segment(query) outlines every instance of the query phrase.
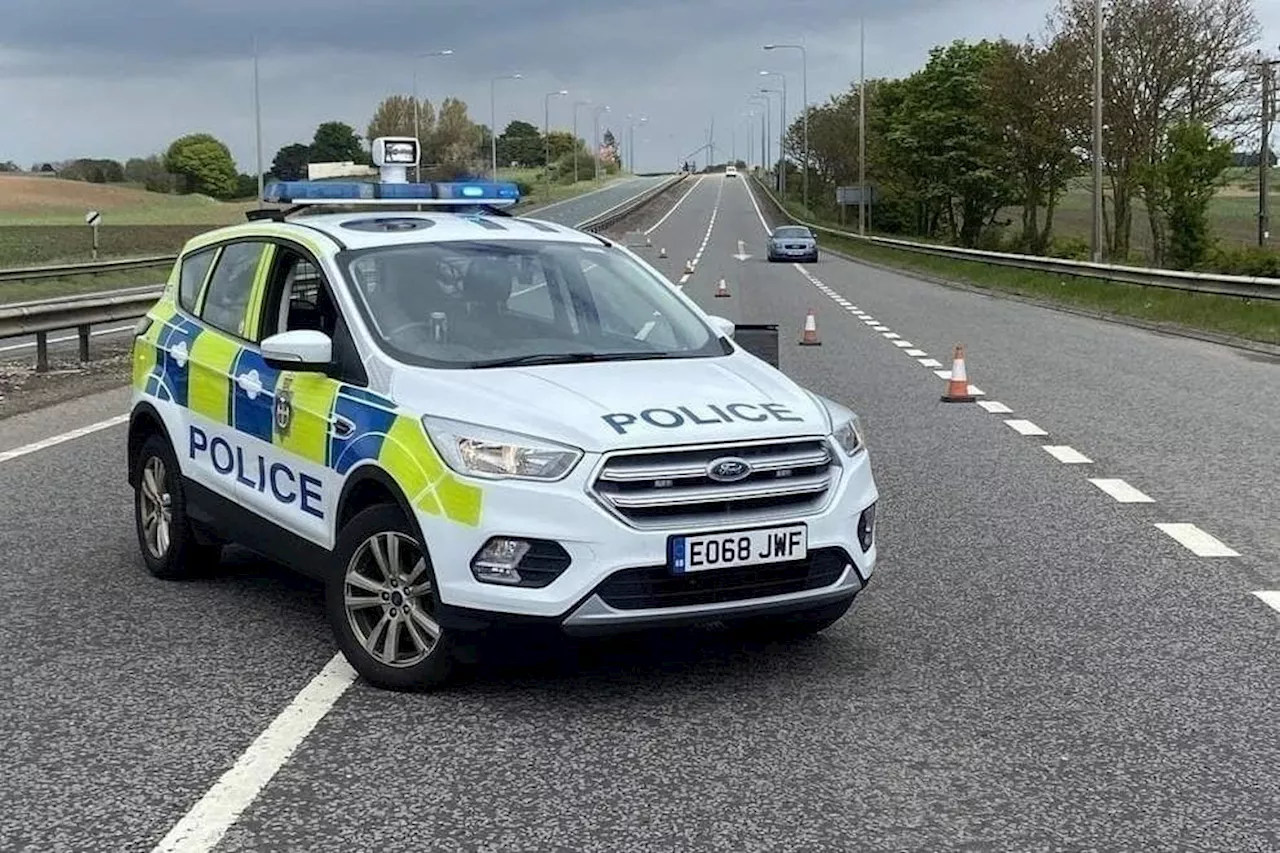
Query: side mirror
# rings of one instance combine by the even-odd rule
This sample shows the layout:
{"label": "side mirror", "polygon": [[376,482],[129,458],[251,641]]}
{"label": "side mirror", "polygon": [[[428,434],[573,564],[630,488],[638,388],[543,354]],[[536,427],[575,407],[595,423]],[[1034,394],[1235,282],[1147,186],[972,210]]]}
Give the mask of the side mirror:
{"label": "side mirror", "polygon": [[733,340],[736,330],[736,324],[722,317],[711,315],[709,319],[712,325],[718,333]]}
{"label": "side mirror", "polygon": [[323,372],[332,364],[332,341],[328,335],[314,330],[294,330],[273,335],[261,341],[261,350],[264,361],[270,366],[279,370],[298,370]]}

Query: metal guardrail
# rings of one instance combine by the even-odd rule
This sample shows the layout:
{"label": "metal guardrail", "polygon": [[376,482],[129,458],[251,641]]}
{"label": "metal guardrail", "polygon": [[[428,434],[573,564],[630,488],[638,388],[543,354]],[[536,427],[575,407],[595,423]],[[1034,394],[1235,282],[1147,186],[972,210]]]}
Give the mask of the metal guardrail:
{"label": "metal guardrail", "polygon": [[[76,328],[80,362],[88,362],[91,326],[142,317],[163,292],[163,284],[18,303],[0,304],[0,339],[32,335],[36,338],[37,372],[48,370],[48,332]],[[0,270],[0,281],[116,270],[142,269],[176,262],[176,256],[156,257],[53,267],[32,268],[39,272],[34,277],[26,270]],[[578,224],[576,228],[594,233],[604,229],[632,213],[687,177],[683,172]]]}
{"label": "metal guardrail", "polygon": [[0,269],[0,282],[63,277],[74,275],[95,274],[108,272],[138,270],[171,265],[176,261],[178,255],[169,255],[57,265],[48,265],[20,268],[10,268]]}
{"label": "metal guardrail", "polygon": [[999,266],[1191,292],[1198,292],[1245,298],[1280,300],[1280,279],[1155,269],[981,250],[921,243],[891,238],[861,235],[802,220],[788,212],[763,182],[753,178],[781,215],[793,223],[807,226],[814,231],[852,240],[858,240],[891,248],[959,260],[973,261]]}

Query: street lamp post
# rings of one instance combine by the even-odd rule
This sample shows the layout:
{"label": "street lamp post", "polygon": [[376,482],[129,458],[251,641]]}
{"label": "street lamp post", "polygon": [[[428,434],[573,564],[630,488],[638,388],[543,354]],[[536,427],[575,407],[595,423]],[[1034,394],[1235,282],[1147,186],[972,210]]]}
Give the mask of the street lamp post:
{"label": "street lamp post", "polygon": [[785,136],[786,132],[786,93],[787,87],[785,75],[778,72],[760,71],[760,76],[777,77],[781,82],[781,98],[779,140],[779,170],[778,187],[781,199],[785,202],[786,194]]}
{"label": "street lamp post", "polygon": [[610,107],[603,105],[599,105],[593,111],[593,135],[594,167],[595,179],[598,183],[601,177],[600,172],[601,167],[600,160],[600,141],[599,118],[602,113],[610,112]]}
{"label": "street lamp post", "polygon": [[[413,96],[414,137],[418,140],[419,148],[419,162],[415,167],[415,181],[421,181],[421,134],[418,77],[418,64],[414,61],[413,76]],[[453,55],[453,49],[445,49],[418,54],[416,58],[420,59],[434,57],[443,57]]]}
{"label": "street lamp post", "polygon": [[809,135],[809,103],[807,97],[807,56],[804,46],[799,44],[766,44],[764,50],[787,49],[794,49],[800,51],[802,58],[802,92],[804,120],[804,153],[803,188],[802,193],[803,205],[808,209],[808,193],[810,158]]}
{"label": "street lamp post", "polygon": [[496,82],[503,80],[523,79],[521,74],[515,73],[491,78],[491,125],[490,129],[491,137],[491,181],[497,182],[496,140],[497,136],[496,121]]}
{"label": "street lamp post", "polygon": [[578,113],[580,106],[591,106],[591,101],[576,101],[573,106],[573,142],[574,180],[575,186],[579,179],[579,158],[577,155],[576,144],[578,140]]}
{"label": "street lamp post", "polygon": [[636,121],[632,120],[632,116],[628,114],[627,119],[629,123],[628,132],[628,143],[629,155],[631,163],[631,172],[635,175],[636,163],[636,159],[634,139],[634,130],[637,123],[644,125],[647,121],[647,117],[641,117]]}
{"label": "street lamp post", "polygon": [[761,119],[761,169],[767,171],[770,158],[770,152],[769,147],[772,101],[768,95],[769,91],[761,89],[761,93],[752,96],[748,101],[762,106]]}
{"label": "street lamp post", "polygon": [[544,140],[545,144],[544,167],[544,172],[545,182],[548,188],[548,193],[550,186],[550,173],[551,167],[549,133],[549,104],[552,97],[566,96],[568,91],[564,89],[548,93],[544,97]]}

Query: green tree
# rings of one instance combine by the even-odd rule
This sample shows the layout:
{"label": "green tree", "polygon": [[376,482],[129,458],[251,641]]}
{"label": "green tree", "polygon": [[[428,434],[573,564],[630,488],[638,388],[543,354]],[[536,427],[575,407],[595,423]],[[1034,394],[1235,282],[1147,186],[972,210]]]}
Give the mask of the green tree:
{"label": "green tree", "polygon": [[[549,146],[551,160],[553,164],[575,152],[586,152],[585,145],[581,139],[574,137],[572,133],[566,131],[552,130],[546,135],[546,142]],[[572,159],[569,164],[572,166]]]}
{"label": "green tree", "polygon": [[1214,245],[1207,210],[1226,171],[1233,159],[1231,142],[1215,139],[1204,123],[1184,122],[1173,126],[1167,133],[1162,147],[1160,160],[1143,179],[1146,185],[1157,188],[1154,196],[1157,209],[1166,220],[1169,236],[1168,262],[1177,269],[1192,269],[1204,263]]}
{"label": "green tree", "polygon": [[447,98],[442,102],[437,120],[433,143],[436,154],[440,179],[448,179],[477,173],[482,160],[487,161],[487,157],[481,157],[480,145],[482,137],[480,127],[469,118],[466,103],[456,98]]}
{"label": "green tree", "polygon": [[197,133],[182,137],[172,143],[164,157],[165,170],[179,177],[179,191],[186,193],[200,193],[216,198],[224,199],[233,197],[236,191],[237,170],[228,148],[213,136],[206,133]]}
{"label": "green tree", "polygon": [[369,158],[352,126],[339,121],[331,121],[320,124],[315,133],[310,152],[310,162],[315,163],[342,162],[367,163]]}
{"label": "green tree", "polygon": [[1087,74],[1087,61],[1069,40],[1058,38],[1043,48],[1030,41],[1021,45],[1001,41],[995,61],[986,68],[983,79],[985,114],[998,136],[1008,158],[1014,200],[1022,206],[1020,249],[1042,255],[1050,244],[1057,204],[1070,179],[1080,172],[1082,164],[1073,132],[1090,112],[1086,89],[1078,84]]}
{"label": "green tree", "polygon": [[999,49],[995,43],[985,40],[975,44],[959,41],[932,50],[926,67],[908,78],[903,108],[896,117],[888,136],[896,159],[922,177],[925,201],[939,209],[951,239],[963,246],[975,247],[983,230],[1011,197],[1007,155],[999,135],[983,117],[983,73],[998,59]]}
{"label": "green tree", "polygon": [[509,123],[497,140],[497,157],[500,165],[506,165],[514,162],[521,167],[531,167],[543,165],[545,158],[544,140],[537,127],[525,121],[515,120]]}
{"label": "green tree", "polygon": [[418,125],[415,132],[414,122],[415,114],[413,97],[408,95],[391,95],[379,103],[367,128],[367,138],[371,140],[385,136],[406,136],[418,139],[421,153],[420,163],[435,163],[435,152],[431,150],[435,123],[434,108],[428,100],[422,99],[417,102],[417,113]]}
{"label": "green tree", "polygon": [[311,147],[299,142],[284,146],[278,150],[274,158],[270,171],[275,178],[282,181],[293,181],[306,179],[308,173],[307,166],[310,161]]}
{"label": "green tree", "polygon": [[124,166],[124,177],[126,181],[142,185],[148,190],[154,192],[173,192],[175,188],[175,177],[166,171],[163,159],[158,155],[153,155],[146,158],[130,158]]}
{"label": "green tree", "polygon": [[21,171],[17,164],[12,161],[0,162],[0,172],[16,172]]}

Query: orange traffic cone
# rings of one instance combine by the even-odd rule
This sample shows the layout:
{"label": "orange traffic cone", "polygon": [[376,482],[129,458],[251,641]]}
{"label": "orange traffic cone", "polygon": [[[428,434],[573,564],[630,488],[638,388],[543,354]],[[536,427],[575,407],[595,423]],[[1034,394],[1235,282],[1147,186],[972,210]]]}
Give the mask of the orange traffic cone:
{"label": "orange traffic cone", "polygon": [[664,259],[668,257],[665,247],[661,247],[659,254],[659,258],[664,258]]}
{"label": "orange traffic cone", "polygon": [[690,275],[694,274],[694,269],[692,259],[687,259],[685,267],[685,274]]}
{"label": "orange traffic cone", "polygon": [[726,281],[722,278],[718,283],[717,289],[714,295],[718,298],[729,298],[731,295],[727,287]]}
{"label": "orange traffic cone", "polygon": [[963,345],[957,345],[954,350],[953,363],[946,393],[940,399],[945,402],[974,402],[977,398],[969,392],[969,387],[965,365]]}
{"label": "orange traffic cone", "polygon": [[810,308],[805,319],[802,338],[799,343],[803,346],[815,346],[822,345],[818,337],[815,313]]}

